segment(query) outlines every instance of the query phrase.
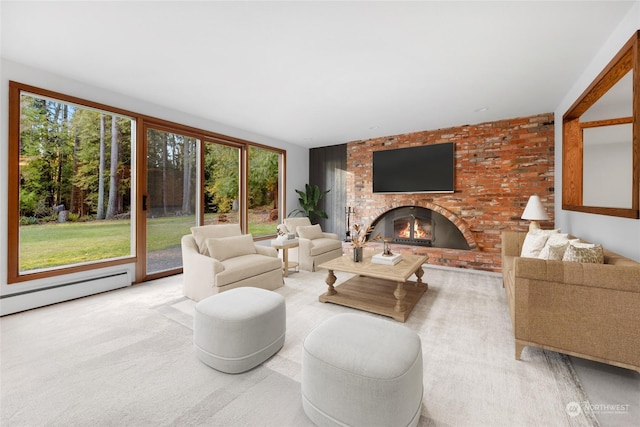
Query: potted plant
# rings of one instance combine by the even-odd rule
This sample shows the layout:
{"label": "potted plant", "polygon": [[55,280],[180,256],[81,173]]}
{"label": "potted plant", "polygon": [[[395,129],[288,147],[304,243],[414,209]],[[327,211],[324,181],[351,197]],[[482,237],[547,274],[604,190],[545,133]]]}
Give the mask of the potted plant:
{"label": "potted plant", "polygon": [[330,190],[321,191],[317,185],[305,184],[305,189],[304,191],[297,189],[295,190],[299,197],[300,208],[292,210],[289,214],[289,216],[308,216],[312,223],[316,217],[327,219],[328,215],[322,210],[318,209],[318,205],[320,201]]}

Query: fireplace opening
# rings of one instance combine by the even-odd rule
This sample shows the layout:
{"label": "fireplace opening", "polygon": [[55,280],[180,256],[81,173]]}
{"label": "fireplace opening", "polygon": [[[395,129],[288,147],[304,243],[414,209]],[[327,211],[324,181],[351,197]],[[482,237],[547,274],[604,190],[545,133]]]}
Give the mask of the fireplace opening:
{"label": "fireplace opening", "polygon": [[411,216],[395,219],[393,221],[393,242],[398,243],[418,244],[424,246],[432,246],[432,222],[430,218],[417,217],[412,215]]}
{"label": "fireplace opening", "polygon": [[442,215],[430,209],[416,206],[403,206],[385,212],[372,223],[374,229],[369,237],[370,240],[377,238],[390,239],[391,243],[421,246],[457,249],[470,250],[468,243],[460,230],[448,219]]}

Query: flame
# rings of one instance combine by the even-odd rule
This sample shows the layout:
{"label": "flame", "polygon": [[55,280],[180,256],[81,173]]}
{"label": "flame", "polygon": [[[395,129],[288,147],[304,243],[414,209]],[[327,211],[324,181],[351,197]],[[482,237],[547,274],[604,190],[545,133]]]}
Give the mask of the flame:
{"label": "flame", "polygon": [[[420,224],[419,220],[417,218],[414,222],[413,233],[413,239],[431,239],[431,233],[427,233]],[[405,227],[398,231],[398,237],[403,238],[411,238],[411,228],[410,221],[407,221]]]}

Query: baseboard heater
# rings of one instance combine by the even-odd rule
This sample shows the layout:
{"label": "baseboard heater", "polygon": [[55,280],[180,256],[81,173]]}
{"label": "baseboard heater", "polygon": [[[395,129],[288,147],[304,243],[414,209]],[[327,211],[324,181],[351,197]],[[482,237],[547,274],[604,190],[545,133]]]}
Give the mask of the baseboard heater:
{"label": "baseboard heater", "polygon": [[128,271],[121,271],[94,278],[83,279],[75,281],[3,295],[0,296],[0,316],[6,315],[61,302],[83,297],[107,291],[126,287],[131,285]]}

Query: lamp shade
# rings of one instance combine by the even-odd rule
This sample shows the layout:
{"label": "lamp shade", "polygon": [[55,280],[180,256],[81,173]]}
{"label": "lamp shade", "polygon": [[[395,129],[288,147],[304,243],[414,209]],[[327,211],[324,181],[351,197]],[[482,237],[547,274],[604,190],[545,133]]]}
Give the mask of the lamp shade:
{"label": "lamp shade", "polygon": [[538,195],[532,195],[529,199],[526,206],[521,218],[527,220],[531,220],[535,221],[540,220],[548,220],[549,218],[542,204]]}

